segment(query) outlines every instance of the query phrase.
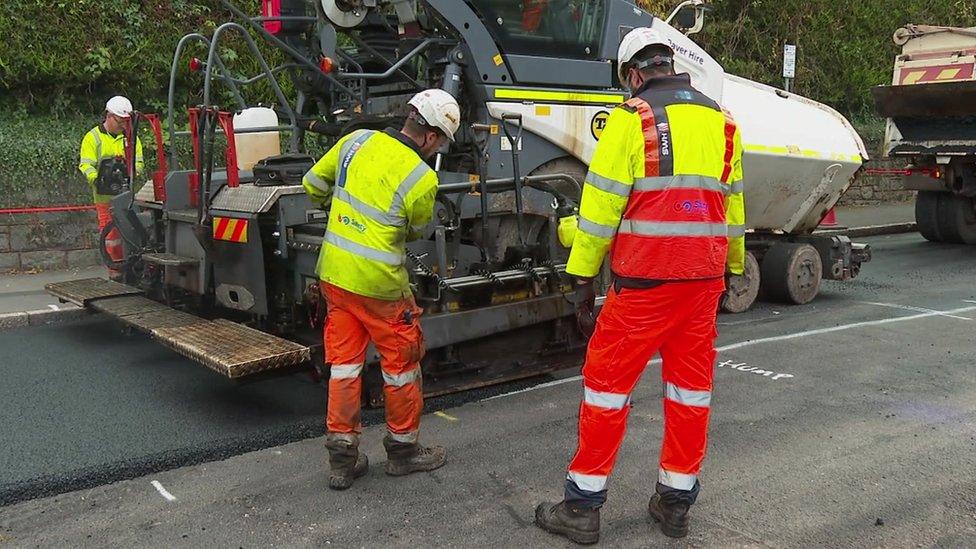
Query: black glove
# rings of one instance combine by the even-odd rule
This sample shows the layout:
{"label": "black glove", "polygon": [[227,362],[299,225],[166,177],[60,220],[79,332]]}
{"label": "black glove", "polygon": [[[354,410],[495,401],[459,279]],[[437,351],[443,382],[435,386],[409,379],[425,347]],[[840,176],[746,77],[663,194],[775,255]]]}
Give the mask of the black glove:
{"label": "black glove", "polygon": [[588,339],[593,333],[596,324],[595,305],[596,296],[593,279],[576,278],[576,318],[580,329],[583,335]]}

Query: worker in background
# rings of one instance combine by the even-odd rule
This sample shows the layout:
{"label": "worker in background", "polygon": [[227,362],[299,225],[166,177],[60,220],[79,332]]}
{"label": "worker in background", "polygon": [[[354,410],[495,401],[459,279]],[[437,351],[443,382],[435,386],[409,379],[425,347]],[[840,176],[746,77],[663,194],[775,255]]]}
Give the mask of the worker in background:
{"label": "worker in background", "polygon": [[[97,182],[104,172],[106,161],[125,160],[126,131],[133,108],[128,98],[121,96],[114,96],[106,102],[104,121],[85,134],[80,147],[79,169],[85,177],[93,193],[93,201],[96,208],[98,225],[100,234],[111,220],[110,203],[112,195],[99,194]],[[123,249],[121,237],[118,231],[114,229],[105,238],[105,248],[110,258],[115,262],[123,260]],[[136,137],[135,155],[136,173],[141,173],[144,168],[142,142]],[[109,274],[112,279],[118,279],[120,275],[115,269],[109,268]]]}
{"label": "worker in background", "polygon": [[727,273],[742,274],[745,254],[740,134],[734,121],[716,103],[692,87],[688,74],[674,75],[672,51],[664,38],[651,28],[638,28],[625,35],[618,52],[619,80],[633,92],[633,97],[612,112],[598,143],[585,183],[567,272],[575,277],[581,299],[578,314],[583,331],[593,326],[594,280],[609,249],[613,282],[590,339],[582,373],[584,394],[579,413],[579,444],[569,465],[562,503],[542,503],[535,511],[538,526],[579,543],[595,543],[599,538],[600,509],[606,500],[608,483],[624,434],[633,391],[648,362],[659,350],[662,360],[664,431],[656,489],[647,510],[668,537],[684,537],[688,531],[688,510],[699,494],[698,474],[705,454],[715,355],[716,315]]}
{"label": "worker in background", "polygon": [[411,109],[402,129],[381,131],[357,130],[343,137],[306,174],[302,183],[313,202],[332,205],[317,270],[328,309],[324,332],[326,362],[330,364],[329,396],[326,422],[331,471],[330,488],[346,489],[368,469],[368,459],[358,450],[361,431],[361,378],[368,343],[372,341],[380,354],[388,432],[383,441],[388,457],[385,473],[395,476],[436,469],[446,463],[443,447],[423,447],[417,442],[423,406],[420,361],[425,353],[419,318],[423,310],[415,304],[405,267],[405,241],[416,239],[432,218],[438,178],[425,161],[450,140],[460,125],[458,102],[447,92],[435,89],[420,92],[409,101]]}

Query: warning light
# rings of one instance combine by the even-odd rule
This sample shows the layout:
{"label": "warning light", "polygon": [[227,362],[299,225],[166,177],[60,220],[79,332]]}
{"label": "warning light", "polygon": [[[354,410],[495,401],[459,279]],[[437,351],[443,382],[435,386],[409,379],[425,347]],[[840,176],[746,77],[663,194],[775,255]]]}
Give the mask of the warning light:
{"label": "warning light", "polygon": [[331,73],[334,67],[333,61],[331,58],[326,56],[321,58],[319,62],[319,67],[322,72],[327,74]]}

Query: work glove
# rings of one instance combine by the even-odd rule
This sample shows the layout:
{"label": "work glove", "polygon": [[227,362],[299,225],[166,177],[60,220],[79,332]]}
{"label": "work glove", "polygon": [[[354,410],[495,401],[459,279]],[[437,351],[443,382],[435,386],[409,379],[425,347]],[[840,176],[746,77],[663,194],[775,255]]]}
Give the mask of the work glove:
{"label": "work glove", "polygon": [[595,305],[596,294],[592,278],[576,278],[576,319],[581,332],[588,340],[594,332],[596,322]]}

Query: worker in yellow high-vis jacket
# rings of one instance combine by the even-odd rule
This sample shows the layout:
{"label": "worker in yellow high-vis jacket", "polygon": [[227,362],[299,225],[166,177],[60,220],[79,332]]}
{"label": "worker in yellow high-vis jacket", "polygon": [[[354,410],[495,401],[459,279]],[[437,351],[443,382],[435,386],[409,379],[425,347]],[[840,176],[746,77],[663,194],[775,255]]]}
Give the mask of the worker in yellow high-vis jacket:
{"label": "worker in yellow high-vis jacket", "polygon": [[742,146],[738,127],[726,111],[691,85],[688,74],[674,75],[672,50],[667,39],[652,28],[638,28],[625,35],[618,53],[619,80],[633,90],[633,97],[612,112],[602,133],[585,180],[567,273],[576,277],[581,306],[578,314],[584,331],[592,327],[593,283],[609,250],[613,281],[589,342],[583,370],[583,399],[580,409],[577,450],[568,468],[563,501],[538,505],[535,520],[540,527],[580,543],[594,543],[599,539],[600,509],[606,500],[608,483],[624,435],[633,390],[651,358],[660,351],[664,389],[664,434],[655,493],[647,508],[666,536],[681,537],[688,533],[688,511],[699,493],[698,473],[705,455],[715,356],[716,316],[727,273],[742,274],[745,259]]}
{"label": "worker in yellow high-vis jacket", "polygon": [[388,432],[383,442],[388,456],[385,473],[395,476],[436,469],[446,462],[443,447],[422,447],[418,442],[420,418],[423,407],[420,362],[425,352],[419,318],[423,310],[415,304],[405,267],[405,242],[417,238],[432,219],[438,184],[437,174],[425,162],[455,134],[461,121],[458,102],[445,91],[433,89],[418,93],[409,102],[411,110],[403,128],[381,131],[357,130],[341,138],[304,176],[303,185],[313,202],[332,205],[317,268],[322,292],[328,305],[324,336],[326,362],[330,365],[326,445],[330,455],[330,488],[348,489],[356,478],[366,473],[369,461],[358,449],[361,430],[361,376],[370,340],[380,352]]}
{"label": "worker in yellow high-vis jacket", "polygon": [[[97,184],[103,161],[125,157],[126,131],[127,123],[133,110],[131,102],[123,96],[114,96],[106,103],[103,123],[93,128],[85,134],[80,147],[79,169],[85,177],[92,191],[94,204],[96,208],[100,233],[111,220],[110,203],[112,196],[98,193]],[[123,258],[123,249],[120,233],[113,229],[107,236],[105,242],[106,251],[113,261],[118,262]],[[137,174],[143,171],[143,151],[141,142],[137,137],[135,149],[134,160]],[[118,278],[119,272],[109,267],[109,273],[112,278]]]}

